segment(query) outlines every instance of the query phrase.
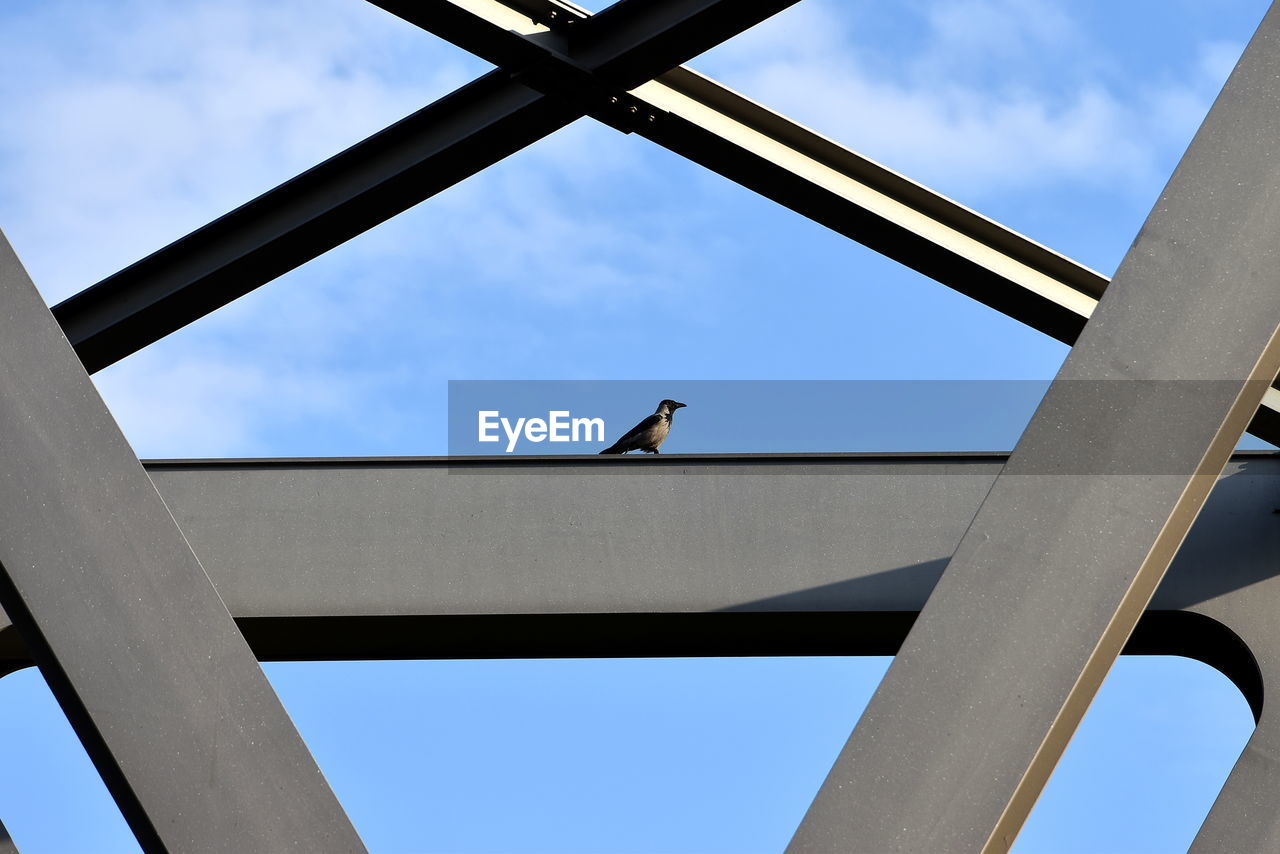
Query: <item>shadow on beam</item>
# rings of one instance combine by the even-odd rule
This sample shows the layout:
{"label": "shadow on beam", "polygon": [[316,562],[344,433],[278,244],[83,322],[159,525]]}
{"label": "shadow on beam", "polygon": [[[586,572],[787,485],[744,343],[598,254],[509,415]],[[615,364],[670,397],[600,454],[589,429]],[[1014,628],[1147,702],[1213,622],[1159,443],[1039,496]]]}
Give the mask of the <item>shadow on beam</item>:
{"label": "shadow on beam", "polygon": [[[236,621],[258,658],[264,661],[726,657],[783,656],[890,656],[896,654],[918,612],[737,612],[641,614],[354,616],[240,618]],[[1243,641],[1225,625],[1201,614],[1179,611],[1148,611],[1123,650],[1127,655],[1177,655],[1197,660],[1222,672],[1244,695],[1257,722],[1263,706],[1263,681],[1255,658]],[[0,632],[0,676],[32,665],[12,628]]]}

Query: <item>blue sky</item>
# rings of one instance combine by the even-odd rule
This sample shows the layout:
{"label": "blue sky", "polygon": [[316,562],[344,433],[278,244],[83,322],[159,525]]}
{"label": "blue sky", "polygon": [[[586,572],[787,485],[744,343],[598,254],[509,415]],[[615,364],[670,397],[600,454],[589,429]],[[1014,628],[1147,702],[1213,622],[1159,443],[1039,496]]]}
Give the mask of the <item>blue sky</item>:
{"label": "blue sky", "polygon": [[[919,380],[1044,381],[1054,376],[1065,347],[648,143],[583,120],[97,376],[99,387],[141,457],[437,454],[446,452],[449,380]],[[269,672],[365,838],[379,851],[779,852],[884,668],[881,660],[416,663],[270,666]],[[8,0],[0,9],[0,223],[50,303],[58,301],[468,81],[486,65],[358,0]],[[905,0],[895,3],[808,0],[691,63],[726,84],[1106,274],[1114,269],[1266,6],[1262,0]],[[1122,660],[1018,844],[1017,852],[1183,850],[1250,729],[1247,708],[1221,677],[1192,662]],[[129,850],[117,815],[31,672],[0,681],[0,733],[25,772],[0,775],[0,814],[25,851]],[[909,437],[935,450],[1007,449],[1025,414],[956,406],[935,434]],[[879,448],[904,438],[893,423],[865,425],[841,449]],[[760,438],[772,450],[814,450],[781,433]],[[657,402],[646,392],[617,418],[634,422]],[[1120,757],[1128,771],[1101,771]]]}

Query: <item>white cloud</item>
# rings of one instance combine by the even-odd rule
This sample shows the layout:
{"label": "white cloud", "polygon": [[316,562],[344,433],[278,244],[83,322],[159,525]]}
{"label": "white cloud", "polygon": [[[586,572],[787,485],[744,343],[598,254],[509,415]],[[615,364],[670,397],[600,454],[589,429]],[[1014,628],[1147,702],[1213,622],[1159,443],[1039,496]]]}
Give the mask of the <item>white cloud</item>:
{"label": "white cloud", "polygon": [[203,356],[191,352],[177,362],[143,353],[123,366],[109,370],[97,378],[99,388],[111,405],[113,415],[140,454],[149,457],[185,457],[197,449],[201,456],[233,456],[271,453],[260,438],[261,418],[266,401],[274,414],[291,413],[299,427],[308,421],[340,414],[349,403],[343,388],[318,375],[274,375],[264,366],[230,360],[224,352]]}
{"label": "white cloud", "polygon": [[[483,73],[485,65],[367,4],[337,0],[281,2],[205,0],[181,5],[133,0],[104,6],[63,1],[0,13],[0,89],[10,119],[0,146],[0,220],[49,302],[53,304]],[[695,245],[659,216],[648,222],[663,239],[646,241],[631,232],[648,226],[583,212],[607,202],[608,174],[639,168],[635,146],[596,144],[606,132],[577,126],[432,200],[430,210],[394,220],[319,262],[229,308],[99,376],[100,387],[140,453],[150,455],[260,452],[265,433],[291,410],[300,418],[342,419],[335,394],[348,412],[376,408],[387,384],[403,379],[404,365],[386,364],[380,376],[344,371],[343,360],[375,338],[414,341],[454,335],[443,318],[419,313],[426,289],[438,295],[480,287],[556,304],[623,301],[642,284],[650,294],[675,287],[669,269],[696,270]],[[681,261],[671,245],[684,239],[691,255]]]}
{"label": "white cloud", "polygon": [[[725,298],[733,284],[713,282],[736,250],[725,212],[688,201],[720,181],[691,168],[670,177],[671,156],[589,123],[578,123],[491,169],[99,376],[100,387],[140,452],[150,456],[272,453],[271,431],[318,422],[389,434],[408,390],[442,378],[476,375],[460,305],[473,312],[489,299],[515,305],[625,313],[638,308],[656,326],[667,316],[716,318],[706,301]],[[147,0],[99,4],[55,0],[0,12],[0,96],[6,100],[6,129],[0,137],[0,220],[48,299],[55,302],[163,245],[434,99],[484,70],[481,64],[369,5],[341,0],[200,0],[178,5]],[[1030,0],[954,0],[911,4],[922,34],[887,48],[859,39],[857,9],[825,0],[806,0],[780,19],[730,42],[710,59],[738,88],[911,175],[972,196],[1074,180],[1117,185],[1154,169],[1153,148],[1200,118],[1212,79],[1240,47],[1209,43],[1194,74],[1150,93],[1145,106],[1120,97],[1084,55],[1065,6]],[[507,317],[484,319],[513,364],[534,366],[558,333]],[[1072,52],[1067,84],[997,73],[1047,51]],[[621,197],[614,186],[625,183],[632,195],[652,183],[652,196]]]}
{"label": "white cloud", "polygon": [[903,52],[901,39],[886,46],[858,36],[858,15],[829,0],[809,0],[720,49],[714,61],[735,88],[906,174],[971,199],[1067,185],[1143,189],[1162,175],[1165,150],[1184,146],[1243,46],[1224,43],[1206,44],[1201,62],[1190,64],[1180,79],[1131,87],[1120,93],[1110,82],[1107,58],[1098,54],[1070,16],[1068,4],[1031,0],[950,0],[909,4],[900,11],[919,26],[915,51]]}
{"label": "white cloud", "polygon": [[9,115],[0,167],[9,232],[29,260],[43,291],[52,300],[60,299],[168,242],[384,126],[466,79],[465,63],[437,49],[424,71],[398,60],[407,50],[406,36],[428,43],[431,38],[364,5],[333,1],[309,3],[197,2],[175,5],[137,1],[104,5],[54,2],[8,21],[0,40],[0,86]]}
{"label": "white cloud", "polygon": [[[72,35],[56,31],[51,23],[73,4],[56,3],[33,15],[28,27],[46,43],[23,39],[18,26],[0,39],[0,89],[15,116],[0,161],[3,221],[48,300],[58,301],[385,126],[478,75],[484,66],[367,4],[338,0],[255,3],[244,0],[203,0],[181,6],[133,0],[119,8],[74,7],[80,24]],[[575,126],[516,156],[517,168],[506,165],[467,181],[433,201],[435,231],[408,242],[396,227],[369,234],[360,244],[362,255],[382,262],[430,252],[432,265],[465,266],[482,281],[522,283],[554,301],[599,295],[631,280],[630,268],[645,266],[643,242],[635,252],[629,224],[582,215],[607,197],[610,175],[642,168],[634,145],[598,144],[603,133]],[[608,263],[623,253],[631,259],[624,270]]]}
{"label": "white cloud", "polygon": [[1038,0],[945,0],[925,5],[920,9],[928,23],[931,44],[929,51],[912,59],[916,64],[951,71],[959,64],[976,65],[1027,61],[1035,51],[1047,47],[1059,52],[1066,49],[1077,51],[1087,42],[1065,4]]}

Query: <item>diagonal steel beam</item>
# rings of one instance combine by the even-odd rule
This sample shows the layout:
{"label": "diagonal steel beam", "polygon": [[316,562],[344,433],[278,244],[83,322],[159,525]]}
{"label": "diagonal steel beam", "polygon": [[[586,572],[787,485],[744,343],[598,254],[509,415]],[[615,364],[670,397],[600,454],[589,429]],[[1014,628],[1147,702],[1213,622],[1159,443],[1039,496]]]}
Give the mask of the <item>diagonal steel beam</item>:
{"label": "diagonal steel beam", "polygon": [[[626,127],[749,188],[1067,343],[1074,341],[1107,285],[1107,278],[765,108],[689,68],[675,68],[627,93],[655,120],[636,122]],[[385,9],[501,67],[515,68],[541,57],[541,75],[530,81],[567,98],[577,99],[607,121],[613,117],[600,106],[599,93],[607,88],[577,69],[566,56],[525,34],[558,9],[560,17],[577,16],[577,27],[586,28],[608,13],[595,16],[555,0],[370,0]]]}
{"label": "diagonal steel beam", "polygon": [[[649,460],[560,457],[161,461],[144,466],[255,652],[263,659],[317,659],[741,655],[889,655],[895,653],[1007,458],[996,454],[739,454],[663,456]],[[1275,557],[1280,546],[1280,453],[1235,454],[1134,633],[1125,652],[1189,655],[1219,669],[1236,683],[1261,721],[1208,820],[1196,851],[1229,853],[1277,850],[1280,815],[1259,805],[1280,787],[1280,718],[1261,690],[1280,677],[1280,570]],[[0,611],[0,675],[30,662],[11,625]],[[650,508],[640,525],[631,509]]]}
{"label": "diagonal steel beam", "polygon": [[0,234],[0,507],[0,599],[145,851],[364,851],[362,844],[202,568],[6,240]]}
{"label": "diagonal steel beam", "polygon": [[[605,107],[610,89],[549,44],[529,36],[544,21],[558,19],[563,32],[581,31],[604,17],[556,0],[370,0],[377,5],[501,67],[537,69],[525,75],[530,85],[578,102],[592,116],[628,132],[634,132],[921,273],[1065,343],[1074,343],[1110,281],[1104,276],[773,111],[688,68],[675,68],[631,90],[614,108]],[[1280,390],[1267,396],[1249,431],[1280,445]],[[642,120],[626,120],[634,107]]]}
{"label": "diagonal steel beam", "polygon": [[54,307],[53,312],[88,371],[95,372],[127,356],[562,127],[578,117],[573,110],[512,81],[506,73],[494,71]]}
{"label": "diagonal steel beam", "polygon": [[[548,45],[564,46],[589,13],[555,0],[436,0],[427,4],[385,0],[380,6],[506,68],[526,83],[577,101],[580,111],[537,98],[496,71],[55,307],[54,311],[90,372],[101,369],[569,123],[585,111],[623,130],[634,131],[826,226],[1068,344],[1075,340],[1108,282],[1107,278],[686,68],[674,68],[615,106],[606,106],[619,89],[660,63],[649,63],[651,50],[627,51],[610,85]],[[691,45],[672,36],[689,33],[688,13],[651,49],[672,56],[695,53],[742,24],[727,18],[697,21],[703,40]],[[1267,397],[1249,430],[1280,445],[1280,393]],[[644,109],[655,121],[637,120],[630,108]],[[666,13],[668,25],[682,10],[672,6]]]}
{"label": "diagonal steel beam", "polygon": [[[1276,235],[1280,228],[1280,168],[1270,143],[1280,135],[1280,6],[1267,14],[981,508],[793,839],[790,852],[996,852],[1008,850],[1093,696],[1155,590],[1280,364],[1280,281]],[[1161,468],[1133,471],[1133,455],[1163,461]],[[1155,441],[1167,443],[1162,456],[1151,456]]]}
{"label": "diagonal steel beam", "polygon": [[[145,468],[256,654],[262,659],[317,659],[741,655],[887,655],[895,653],[1001,468],[1006,454],[775,454],[667,455],[652,459],[558,457],[198,460],[145,462]],[[1277,850],[1280,815],[1259,805],[1280,787],[1280,718],[1261,690],[1280,678],[1280,590],[1279,453],[1236,453],[1130,640],[1125,652],[1191,656],[1219,669],[1235,682],[1261,720],[1196,843],[1205,854]],[[0,675],[30,662],[12,626],[0,611]],[[651,508],[640,525],[630,509]]]}
{"label": "diagonal steel beam", "polygon": [[[538,72],[517,62],[515,67],[491,73],[56,306],[53,311],[89,372],[94,372],[167,335],[580,118],[581,109],[518,82]],[[526,30],[565,51],[578,71],[622,90],[682,62],[789,5],[797,0],[622,0],[572,37],[531,21]]]}

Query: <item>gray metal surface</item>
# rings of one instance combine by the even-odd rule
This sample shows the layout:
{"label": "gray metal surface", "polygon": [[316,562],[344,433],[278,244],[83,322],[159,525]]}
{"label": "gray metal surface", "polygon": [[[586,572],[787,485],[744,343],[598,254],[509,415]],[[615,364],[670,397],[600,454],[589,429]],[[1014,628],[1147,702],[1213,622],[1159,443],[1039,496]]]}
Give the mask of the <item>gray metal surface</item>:
{"label": "gray metal surface", "polygon": [[0,824],[0,854],[18,854],[18,850],[12,839],[3,825],[4,824]]}
{"label": "gray metal surface", "polygon": [[[150,464],[149,471],[211,573],[260,655],[267,658],[502,657],[628,655],[893,654],[1003,464],[1003,455],[682,457],[645,461],[492,460],[479,463],[419,460]],[[1273,760],[1280,745],[1280,716],[1263,705],[1262,685],[1280,683],[1280,514],[1280,454],[1248,453],[1234,457],[1161,586],[1127,651],[1192,656],[1223,670],[1241,689],[1262,720],[1211,815],[1196,851],[1269,851],[1280,826],[1273,804],[1280,793]],[[649,507],[645,523],[636,523],[635,506]],[[656,568],[651,557],[658,550],[671,558]]]}
{"label": "gray metal surface", "polygon": [[0,234],[0,507],[0,600],[143,847],[149,851],[364,851],[363,846],[187,543],[6,240]]}
{"label": "gray metal surface", "polygon": [[[1280,751],[1280,703],[1273,701],[1280,682],[1280,517],[1280,480],[1247,484],[1244,479],[1228,478],[1219,484],[1175,563],[1206,561],[1204,577],[1219,588],[1210,597],[1172,569],[1157,594],[1157,600],[1170,607],[1190,607],[1227,624],[1248,648],[1257,664],[1262,685],[1268,690],[1273,702],[1262,704],[1258,725],[1227,780],[1191,849],[1194,854],[1231,854],[1280,850]],[[1252,525],[1244,515],[1222,513],[1228,503],[1238,503],[1264,512],[1271,507],[1271,525]],[[1258,556],[1254,573],[1246,570],[1234,560],[1234,554],[1251,552]],[[1211,525],[1222,525],[1221,537],[1205,539],[1196,535]]]}
{"label": "gray metal surface", "polygon": [[88,371],[95,372],[148,345],[579,118],[578,112],[512,81],[506,73],[494,71],[63,302],[52,309]]}
{"label": "gray metal surface", "polygon": [[[820,455],[670,456],[649,460],[510,458],[470,462],[449,459],[148,462],[148,472],[258,655],[265,659],[812,654],[894,654],[1007,457],[997,454],[951,455]],[[1192,656],[1221,669],[1242,689],[1261,722],[1209,819],[1197,851],[1266,851],[1280,824],[1272,804],[1280,789],[1271,759],[1280,740],[1280,717],[1263,704],[1263,683],[1280,683],[1280,514],[1280,454],[1247,453],[1234,456],[1153,600],[1127,651]],[[30,657],[0,613],[0,672],[24,665]],[[650,508],[640,524],[635,506]],[[655,567],[654,552],[670,556]]]}
{"label": "gray metal surface", "polygon": [[[632,131],[932,278],[1064,342],[1073,344],[1109,283],[1106,277],[758,104],[689,68],[676,68],[628,92],[629,99],[612,110],[600,108],[609,87],[543,40],[525,36],[557,9],[564,29],[590,27],[609,12],[595,16],[553,0],[434,0],[373,0],[377,5],[500,66],[514,70],[534,64],[542,73],[528,76],[529,84],[579,102],[590,115],[628,132]],[[1249,431],[1280,445],[1280,392],[1265,400]],[[618,111],[639,108],[643,121],[619,121]]]}
{"label": "gray metal surface", "polygon": [[[253,630],[259,621],[292,619],[306,643],[329,643],[307,635],[305,621],[318,618],[373,618],[350,624],[363,633],[385,618],[427,617],[489,617],[683,614],[745,621],[749,615],[844,613],[891,615],[918,612],[1004,462],[1004,455],[855,455],[665,456],[659,460],[552,458],[277,461],[148,462],[148,472],[234,615]],[[1280,454],[1252,453],[1237,455],[1151,608],[1188,611],[1227,621],[1229,611],[1207,606],[1268,581],[1279,569],[1274,546],[1280,546]],[[485,638],[401,637],[384,654],[528,655],[543,641],[513,634],[502,651]],[[264,639],[266,657],[324,658],[324,651],[282,637]],[[695,654],[705,642],[691,622],[691,634],[644,640],[676,654]],[[869,629],[835,651],[883,652],[886,642]],[[333,657],[354,657],[369,640],[350,635],[332,641]],[[24,658],[0,616],[0,652],[12,667]],[[573,639],[573,654],[608,654],[590,634]],[[658,547],[671,558],[656,567],[651,557]],[[643,522],[635,521],[635,506],[650,508]],[[791,641],[774,635],[778,652]]]}
{"label": "gray metal surface", "polygon": [[[21,510],[0,519],[0,598],[16,619],[0,618],[0,665],[37,660],[139,837],[150,850],[343,850],[361,845],[245,648],[265,658],[563,655],[891,653],[907,643],[793,842],[792,851],[1005,851],[1116,653],[1187,653],[1224,670],[1246,694],[1260,724],[1196,841],[1195,852],[1280,848],[1280,726],[1263,703],[1263,685],[1277,679],[1280,553],[1276,457],[1237,457],[1158,591],[1157,587],[1243,428],[1280,442],[1280,392],[1268,388],[1280,370],[1277,171],[1267,148],[1280,130],[1280,62],[1273,11],[1110,287],[1105,278],[702,77],[677,65],[794,0],[625,0],[597,15],[558,0],[376,0],[381,5],[503,67],[54,309],[90,371],[115,361],[585,114],[646,137],[1067,343],[1086,330],[1002,476],[1002,458],[774,457],[450,462],[156,464],[151,470],[244,633],[243,639],[5,245],[0,252],[0,284],[18,281],[16,309],[0,313],[0,498]],[[632,507],[663,508],[639,524]]]}
{"label": "gray metal surface", "polygon": [[[1280,162],[1271,153],[1280,128],[1280,9],[1265,18],[985,501],[788,848],[793,852],[994,852],[1008,849],[1103,679],[1144,609],[1280,364]],[[1127,471],[1130,460],[1151,456],[1155,440],[1168,466],[1155,475]]]}
{"label": "gray metal surface", "polygon": [[[582,108],[524,85],[538,71],[529,64],[491,73],[56,306],[53,310],[87,369],[92,373],[132,353],[582,117]],[[791,4],[789,0],[623,0],[574,37],[571,55],[576,71],[624,89],[668,69]],[[545,26],[529,22],[528,29],[558,42]],[[440,7],[439,3],[421,3],[423,9]]]}

